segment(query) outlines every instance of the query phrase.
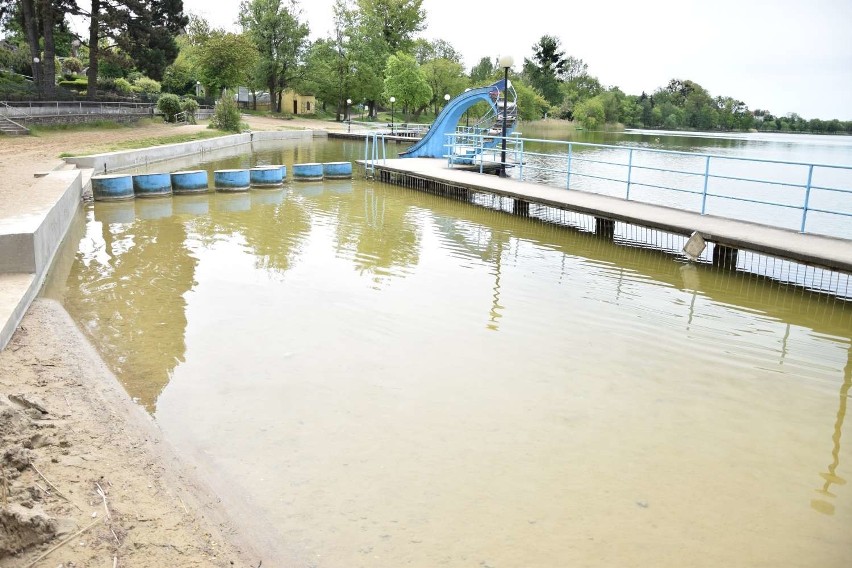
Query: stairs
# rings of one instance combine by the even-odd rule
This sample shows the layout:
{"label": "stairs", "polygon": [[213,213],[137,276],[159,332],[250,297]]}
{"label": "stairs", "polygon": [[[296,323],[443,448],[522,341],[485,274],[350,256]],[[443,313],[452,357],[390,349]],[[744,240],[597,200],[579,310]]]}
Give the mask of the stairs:
{"label": "stairs", "polygon": [[25,135],[30,133],[29,129],[18,123],[1,114],[0,115],[0,132],[7,135]]}

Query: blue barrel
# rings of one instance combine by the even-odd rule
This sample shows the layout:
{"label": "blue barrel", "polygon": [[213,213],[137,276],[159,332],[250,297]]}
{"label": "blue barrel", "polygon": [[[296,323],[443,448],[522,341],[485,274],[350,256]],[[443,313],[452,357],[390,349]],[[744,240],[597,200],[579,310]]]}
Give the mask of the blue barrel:
{"label": "blue barrel", "polygon": [[123,175],[97,175],[92,177],[91,181],[94,199],[98,201],[112,201],[130,199],[134,198],[133,181],[131,175]]}
{"label": "blue barrel", "polygon": [[137,174],[133,176],[133,186],[136,197],[158,197],[171,195],[172,190],[170,173],[152,173],[150,174]]}
{"label": "blue barrel", "polygon": [[329,162],[323,164],[323,173],[325,178],[330,179],[347,179],[352,177],[352,162]]}
{"label": "blue barrel", "polygon": [[214,184],[217,191],[231,192],[236,191],[247,191],[250,186],[250,175],[248,169],[229,169],[227,170],[220,170],[214,171]]}
{"label": "blue barrel", "polygon": [[303,164],[294,164],[293,167],[294,179],[297,181],[318,181],[323,179],[323,165],[320,163],[305,163]]}
{"label": "blue barrel", "polygon": [[172,172],[171,177],[172,188],[174,194],[186,194],[207,192],[209,184],[207,171],[203,170],[194,170],[192,171],[186,171]]}
{"label": "blue barrel", "polygon": [[279,187],[283,182],[283,172],[281,166],[261,166],[250,169],[250,178],[251,186],[260,188]]}
{"label": "blue barrel", "polygon": [[210,196],[203,194],[194,195],[189,194],[178,199],[174,199],[174,211],[176,214],[195,215],[202,215],[209,213],[209,204]]}

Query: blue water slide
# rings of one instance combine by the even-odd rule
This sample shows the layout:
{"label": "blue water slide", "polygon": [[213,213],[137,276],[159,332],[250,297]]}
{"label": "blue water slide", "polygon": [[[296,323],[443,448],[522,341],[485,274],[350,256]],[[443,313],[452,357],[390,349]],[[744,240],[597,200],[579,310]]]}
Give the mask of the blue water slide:
{"label": "blue water slide", "polygon": [[481,101],[487,102],[495,113],[498,112],[495,102],[496,96],[491,96],[504,88],[502,80],[492,85],[473,89],[461,94],[449,101],[423,138],[404,152],[400,153],[398,157],[405,158],[423,157],[438,158],[445,156],[447,152],[445,145],[448,140],[446,135],[455,131],[464,113],[472,106]]}

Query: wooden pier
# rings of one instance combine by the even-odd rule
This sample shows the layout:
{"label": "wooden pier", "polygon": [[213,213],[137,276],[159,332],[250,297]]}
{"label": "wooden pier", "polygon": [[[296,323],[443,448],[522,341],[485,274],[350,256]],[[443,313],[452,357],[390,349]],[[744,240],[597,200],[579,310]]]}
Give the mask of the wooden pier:
{"label": "wooden pier", "polygon": [[376,178],[386,182],[435,192],[462,195],[469,191],[494,194],[514,200],[513,212],[520,215],[527,214],[531,203],[584,214],[594,217],[596,234],[612,237],[616,221],[687,236],[697,232],[708,242],[714,243],[713,263],[722,266],[736,266],[736,257],[739,250],[747,250],[804,264],[852,274],[852,240],[803,233],[756,223],[713,216],[592,193],[549,186],[449,167],[444,159],[410,158],[381,160],[374,163]]}

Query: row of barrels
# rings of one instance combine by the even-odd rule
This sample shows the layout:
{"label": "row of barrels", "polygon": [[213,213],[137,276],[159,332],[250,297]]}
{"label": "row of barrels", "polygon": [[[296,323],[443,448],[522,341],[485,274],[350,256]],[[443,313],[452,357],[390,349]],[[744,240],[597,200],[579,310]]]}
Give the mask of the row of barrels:
{"label": "row of barrels", "polygon": [[[157,197],[181,194],[195,194],[209,191],[210,185],[206,169],[168,173],[97,175],[91,178],[94,199],[98,201],[113,201],[129,199],[136,197]],[[213,187],[216,191],[227,192],[237,192],[246,191],[252,188],[277,188],[283,184],[287,176],[287,167],[283,165],[270,165],[246,169],[227,169],[214,171],[213,180]],[[296,164],[293,167],[293,179],[297,181],[320,181],[324,179],[347,179],[352,177],[352,162],[328,162]]]}

